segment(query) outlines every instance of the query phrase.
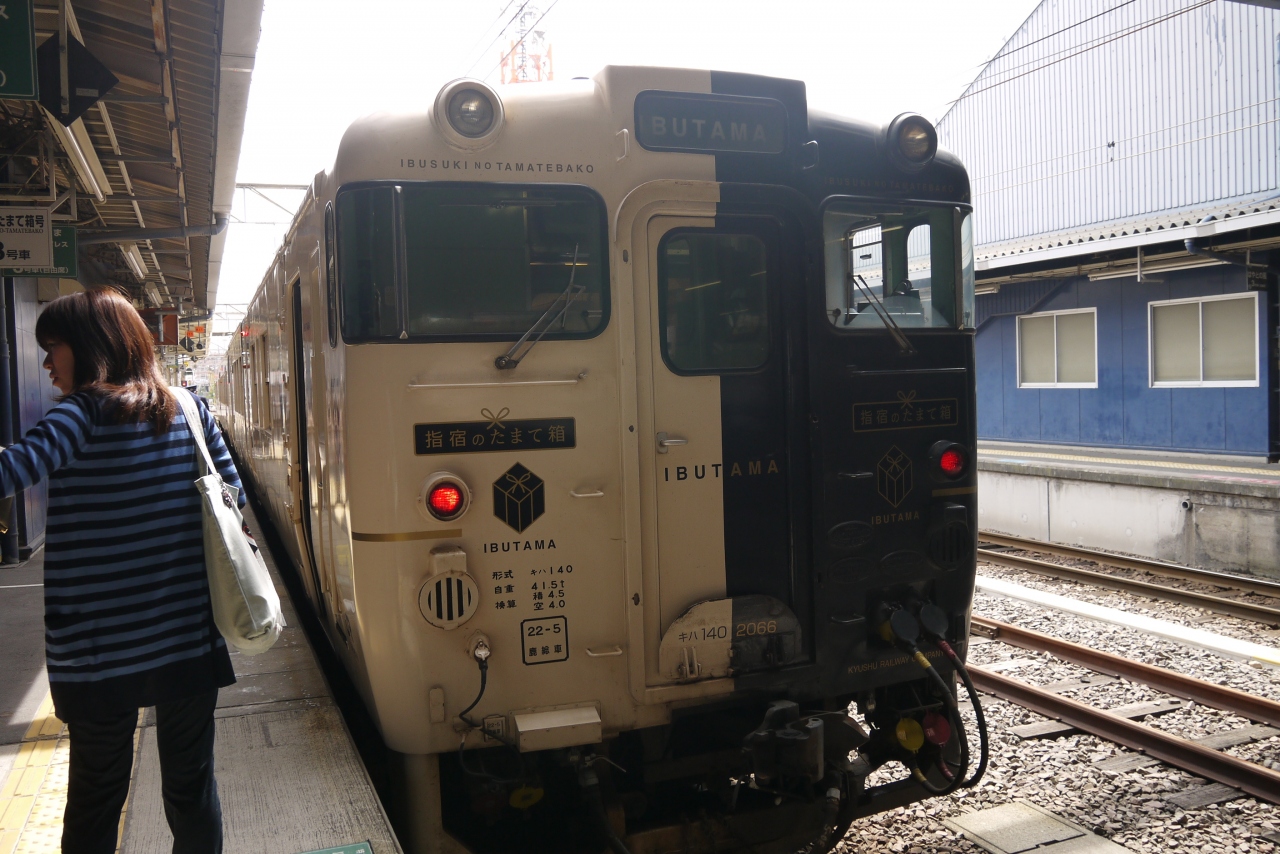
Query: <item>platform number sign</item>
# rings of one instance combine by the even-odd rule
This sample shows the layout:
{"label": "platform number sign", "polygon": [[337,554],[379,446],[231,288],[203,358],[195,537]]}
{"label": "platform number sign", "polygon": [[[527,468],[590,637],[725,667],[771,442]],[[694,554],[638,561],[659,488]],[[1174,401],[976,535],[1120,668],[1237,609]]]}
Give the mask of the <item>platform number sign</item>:
{"label": "platform number sign", "polygon": [[38,98],[33,0],[0,0],[0,98],[23,100],[34,100]]}

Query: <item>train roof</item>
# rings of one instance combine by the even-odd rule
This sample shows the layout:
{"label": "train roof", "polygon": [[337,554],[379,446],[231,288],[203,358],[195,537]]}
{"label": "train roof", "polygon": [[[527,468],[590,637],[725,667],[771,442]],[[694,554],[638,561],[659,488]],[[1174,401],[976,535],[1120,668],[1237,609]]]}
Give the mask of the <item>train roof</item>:
{"label": "train roof", "polygon": [[[652,177],[707,179],[728,183],[777,184],[793,187],[816,205],[834,194],[963,203],[971,201],[968,175],[956,156],[941,150],[922,168],[904,168],[890,155],[886,126],[808,109],[805,85],[800,81],[738,73],[658,67],[607,66],[593,77],[551,83],[511,85],[493,88],[474,80],[448,83],[425,109],[399,113],[379,113],[359,119],[344,134],[332,169],[323,174],[330,191],[351,182],[396,179],[463,181],[476,180],[544,181],[612,186],[624,191]],[[467,85],[483,90],[495,97],[501,127],[480,142],[463,138],[448,127],[443,97]],[[753,140],[728,139],[738,118],[761,123]],[[664,139],[654,139],[654,128],[672,132]],[[683,129],[685,138],[676,141],[674,132]]]}

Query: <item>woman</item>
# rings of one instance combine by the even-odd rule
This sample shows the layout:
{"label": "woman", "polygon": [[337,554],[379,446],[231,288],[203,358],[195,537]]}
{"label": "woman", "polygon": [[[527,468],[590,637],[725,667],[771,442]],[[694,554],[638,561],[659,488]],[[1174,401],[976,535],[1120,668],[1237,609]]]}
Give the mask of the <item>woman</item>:
{"label": "woman", "polygon": [[[0,453],[0,497],[49,479],[44,569],[48,679],[57,716],[68,725],[70,740],[69,784],[62,842],[63,854],[110,854],[115,851],[120,814],[128,792],[138,708],[155,706],[165,814],[174,836],[174,854],[215,854],[222,849],[221,810],[213,773],[214,713],[218,689],[236,681],[225,644],[214,625],[204,562],[200,498],[195,487],[197,451],[190,428],[159,370],[150,333],[130,303],[111,289],[98,289],[59,298],[46,306],[36,325],[36,339],[47,354],[44,365],[60,394],[58,403],[24,439]],[[238,476],[215,422],[200,401],[201,425],[208,447],[225,483],[240,488]]]}

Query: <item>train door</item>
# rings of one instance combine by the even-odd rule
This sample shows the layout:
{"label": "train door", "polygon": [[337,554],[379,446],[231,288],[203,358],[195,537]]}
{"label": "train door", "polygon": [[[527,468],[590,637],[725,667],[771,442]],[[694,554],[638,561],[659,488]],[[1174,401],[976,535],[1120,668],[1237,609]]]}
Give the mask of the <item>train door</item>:
{"label": "train door", "polygon": [[[805,493],[808,466],[804,440],[803,373],[803,313],[790,304],[802,290],[795,281],[802,256],[797,241],[780,215],[726,214],[723,204],[714,218],[654,217],[648,221],[649,357],[652,382],[652,433],[641,446],[653,468],[656,539],[657,602],[662,636],[660,659],[672,660],[672,623],[686,624],[696,603],[712,600],[711,617],[695,619],[701,632],[729,635],[717,639],[727,667],[734,632],[756,626],[747,607],[808,611],[793,571],[806,538],[792,529]],[[706,660],[704,670],[680,658],[679,678],[722,675]],[[761,626],[796,625],[793,612],[784,621],[765,619]],[[670,680],[669,665],[658,663],[660,681]],[[676,656],[697,656],[693,648]],[[704,659],[718,652],[707,648]]]}
{"label": "train door", "polygon": [[310,398],[307,392],[312,383],[312,346],[309,333],[309,313],[305,310],[303,288],[299,280],[292,287],[293,364],[291,374],[295,397],[291,402],[295,417],[297,459],[293,474],[297,477],[299,506],[296,514],[317,603],[325,603],[327,590],[322,583],[313,545],[313,516],[319,503],[316,493],[316,479],[312,476],[311,449],[313,444],[314,422]]}

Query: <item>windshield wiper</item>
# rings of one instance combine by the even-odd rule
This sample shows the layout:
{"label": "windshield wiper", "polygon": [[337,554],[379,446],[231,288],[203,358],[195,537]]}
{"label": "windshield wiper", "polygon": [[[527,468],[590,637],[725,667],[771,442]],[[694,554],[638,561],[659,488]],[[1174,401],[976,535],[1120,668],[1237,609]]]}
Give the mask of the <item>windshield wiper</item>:
{"label": "windshield wiper", "polygon": [[[868,303],[890,333],[904,355],[914,355],[916,351],[904,334],[862,276],[855,273],[850,273],[850,282],[867,297]],[[845,319],[845,326],[849,323],[854,315],[852,314]],[[849,300],[852,307],[853,300]]]}
{"label": "windshield wiper", "polygon": [[[495,366],[501,370],[514,369],[531,351],[547,331],[559,320],[562,325],[571,303],[585,292],[587,286],[579,286],[575,289],[574,283],[579,252],[579,244],[575,244],[570,279],[567,287],[547,309],[544,313],[505,354],[498,356],[495,360]],[[562,300],[563,305],[558,314],[554,314]],[[536,331],[537,336],[530,340]]]}

